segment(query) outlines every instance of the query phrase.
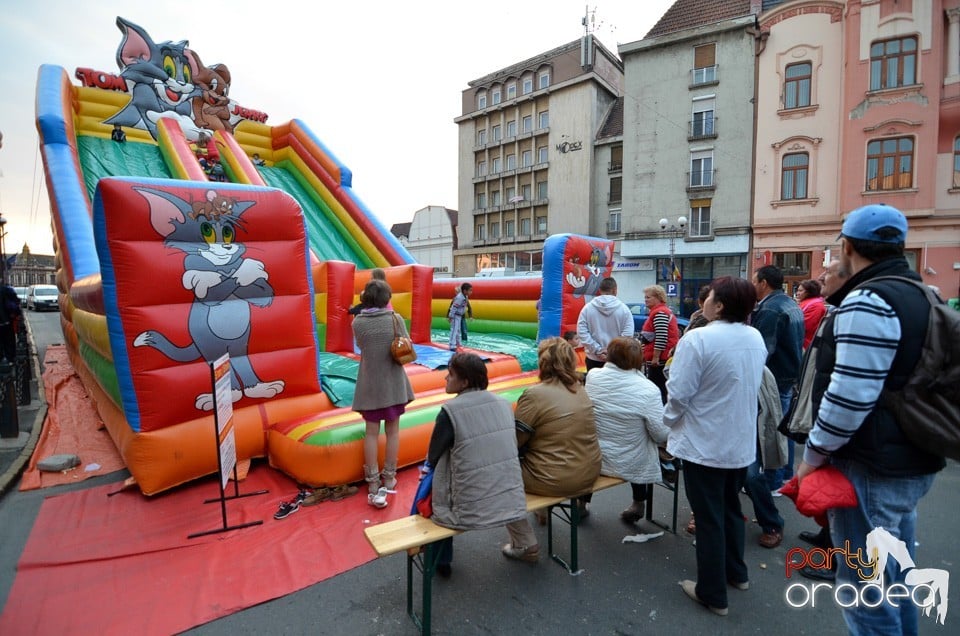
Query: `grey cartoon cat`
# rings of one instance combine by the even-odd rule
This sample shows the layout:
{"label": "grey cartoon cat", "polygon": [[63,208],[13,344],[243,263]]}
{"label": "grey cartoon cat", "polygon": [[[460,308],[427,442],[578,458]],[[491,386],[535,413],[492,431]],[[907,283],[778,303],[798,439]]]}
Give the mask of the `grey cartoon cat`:
{"label": "grey cartoon cat", "polygon": [[[193,342],[183,347],[175,345],[159,331],[148,330],[138,334],[133,343],[135,347],[150,346],[176,362],[191,362],[202,358],[209,362],[229,353],[234,374],[232,378],[232,400],[236,402],[242,398],[272,398],[284,390],[283,380],[264,382],[258,377],[248,358],[248,347],[251,328],[251,306],[266,308],[272,303],[274,293],[262,261],[243,257],[247,247],[237,241],[236,230],[242,227],[241,215],[253,205],[253,201],[237,201],[209,189],[203,200],[190,202],[164,191],[135,187],[150,205],[150,220],[153,227],[165,239],[164,244],[185,253],[182,286],[194,294],[188,320],[188,330]],[[201,410],[213,410],[213,396],[210,392],[197,395],[195,406]]]}

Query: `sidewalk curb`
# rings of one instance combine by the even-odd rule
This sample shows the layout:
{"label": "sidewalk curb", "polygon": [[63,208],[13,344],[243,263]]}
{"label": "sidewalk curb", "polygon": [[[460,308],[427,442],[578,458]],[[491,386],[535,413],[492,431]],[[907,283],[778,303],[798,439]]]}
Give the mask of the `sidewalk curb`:
{"label": "sidewalk curb", "polygon": [[34,385],[38,387],[37,396],[39,404],[33,415],[33,421],[30,428],[30,435],[25,445],[18,456],[11,465],[0,477],[0,497],[4,494],[13,486],[24,470],[32,455],[37,445],[47,410],[38,355],[36,351],[31,328],[27,320],[26,327],[33,369],[33,380],[31,380],[31,394]]}

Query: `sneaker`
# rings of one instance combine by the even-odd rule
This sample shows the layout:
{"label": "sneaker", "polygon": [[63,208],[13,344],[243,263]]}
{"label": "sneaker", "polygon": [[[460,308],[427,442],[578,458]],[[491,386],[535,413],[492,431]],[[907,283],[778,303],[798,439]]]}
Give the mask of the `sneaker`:
{"label": "sneaker", "polygon": [[381,486],[376,493],[368,493],[368,503],[373,506],[380,509],[387,507],[388,504],[387,499],[388,489]]}
{"label": "sneaker", "polygon": [[777,490],[771,491],[771,496],[775,498],[781,497],[783,496],[782,492],[778,489]]}
{"label": "sneaker", "polygon": [[502,548],[502,554],[508,558],[520,560],[528,562],[537,562],[539,559],[539,545],[537,544],[525,548],[512,546],[512,543],[507,543]]}
{"label": "sneaker", "polygon": [[740,582],[728,581],[728,584],[738,590],[743,591],[747,591],[750,586],[749,581]]}
{"label": "sneaker", "polygon": [[294,502],[299,506],[303,504],[303,502],[313,493],[309,490],[305,489],[300,489],[297,495],[294,499]]}
{"label": "sneaker", "polygon": [[278,520],[283,519],[289,516],[299,510],[300,504],[294,500],[289,502],[282,502],[279,507],[278,511],[274,514],[274,518]]}

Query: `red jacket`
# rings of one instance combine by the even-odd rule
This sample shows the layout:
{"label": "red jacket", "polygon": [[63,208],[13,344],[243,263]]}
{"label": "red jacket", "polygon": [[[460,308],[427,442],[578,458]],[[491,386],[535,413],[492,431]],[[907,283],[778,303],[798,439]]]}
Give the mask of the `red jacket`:
{"label": "red jacket", "polygon": [[653,355],[656,343],[655,319],[658,315],[667,314],[669,318],[666,343],[660,355],[660,359],[663,363],[668,360],[679,339],[679,330],[676,317],[666,304],[659,304],[652,309],[642,328],[643,342],[644,361],[649,362],[653,360]]}
{"label": "red jacket", "polygon": [[823,297],[819,296],[818,297],[808,298],[800,302],[799,305],[803,313],[804,321],[804,338],[802,347],[805,351],[809,346],[822,319],[826,315],[827,311]]}

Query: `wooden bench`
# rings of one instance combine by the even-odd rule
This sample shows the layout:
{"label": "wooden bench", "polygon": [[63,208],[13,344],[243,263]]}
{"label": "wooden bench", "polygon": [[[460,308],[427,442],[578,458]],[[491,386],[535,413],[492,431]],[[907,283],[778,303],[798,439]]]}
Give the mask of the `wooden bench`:
{"label": "wooden bench", "polygon": [[[419,515],[413,515],[365,528],[363,533],[379,557],[383,557],[403,551],[407,551],[407,612],[422,634],[429,634],[431,626],[432,581],[440,557],[437,542],[460,534],[464,531],[442,527]],[[577,497],[559,497],[528,494],[526,496],[526,510],[530,512],[547,509],[547,548],[551,558],[562,565],[572,574],[578,574],[578,530],[580,515]],[[570,527],[569,563],[553,550],[553,525],[554,517]],[[413,574],[415,568],[422,576],[421,612],[418,616],[413,606]],[[622,479],[600,475],[589,492],[596,492],[624,483]]]}

